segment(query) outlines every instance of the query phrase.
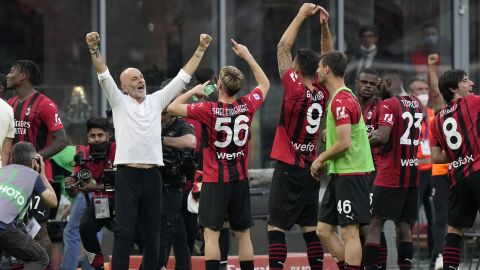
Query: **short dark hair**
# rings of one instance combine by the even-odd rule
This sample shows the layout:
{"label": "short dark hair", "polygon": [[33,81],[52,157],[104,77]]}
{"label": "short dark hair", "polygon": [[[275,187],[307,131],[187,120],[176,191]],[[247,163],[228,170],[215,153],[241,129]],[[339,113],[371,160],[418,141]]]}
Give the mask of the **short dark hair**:
{"label": "short dark hair", "polygon": [[326,53],[325,53],[320,56],[320,61],[322,61],[322,64],[329,67],[332,71],[333,75],[337,76],[338,77],[342,77],[344,76],[347,65],[347,60],[346,55],[338,51],[331,51]]}
{"label": "short dark hair", "polygon": [[364,25],[360,27],[359,30],[358,34],[360,38],[361,38],[364,33],[367,32],[372,32],[374,35],[378,37],[379,31],[378,32],[378,27],[374,25]]}
{"label": "short dark hair", "polygon": [[362,69],[357,75],[357,79],[362,73],[365,74],[369,74],[379,77],[379,74],[377,70],[373,68],[366,68]]}
{"label": "short dark hair", "polygon": [[308,76],[313,77],[315,74],[318,67],[319,59],[319,55],[312,50],[307,48],[303,48],[298,50],[297,49],[296,60],[296,65],[297,63],[300,69],[300,73],[305,76]]}
{"label": "short dark hair", "polygon": [[12,164],[18,164],[23,165],[29,167],[31,167],[31,162],[33,158],[34,160],[36,153],[36,151],[34,147],[31,143],[25,141],[21,141],[17,143],[12,147]]}
{"label": "short dark hair", "polygon": [[397,79],[399,81],[403,83],[404,79],[403,73],[398,70],[393,69],[389,69],[389,70],[384,71],[381,76],[383,78],[387,78],[385,77]]}
{"label": "short dark hair", "polygon": [[0,73],[0,87],[4,87],[2,88],[6,89],[6,75],[2,73]]}
{"label": "short dark hair", "polygon": [[444,99],[447,103],[451,103],[454,97],[454,93],[450,90],[457,89],[458,87],[458,83],[462,81],[465,75],[466,76],[467,75],[465,71],[460,69],[455,69],[447,71],[440,76],[438,83],[439,88],[442,95]]}
{"label": "short dark hair", "polygon": [[[202,84],[209,80],[214,80],[215,74],[214,70],[212,68],[208,67],[201,67],[197,69],[197,70],[194,74],[195,80],[196,80],[198,84]],[[217,82],[212,82],[215,83]]]}
{"label": "short dark hair", "polygon": [[40,76],[41,78],[39,66],[34,62],[30,60],[24,59],[20,60],[16,60],[13,65],[20,73],[25,73],[28,80],[32,85],[39,85],[40,81]]}
{"label": "short dark hair", "polygon": [[87,126],[87,132],[88,132],[93,128],[98,128],[103,130],[106,131],[108,130],[108,121],[106,118],[102,117],[92,117],[88,119],[86,124]]}

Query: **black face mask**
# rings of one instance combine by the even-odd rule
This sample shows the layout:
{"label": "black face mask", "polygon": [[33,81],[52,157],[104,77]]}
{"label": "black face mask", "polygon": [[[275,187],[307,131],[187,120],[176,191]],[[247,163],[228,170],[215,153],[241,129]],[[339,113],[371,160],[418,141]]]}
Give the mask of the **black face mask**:
{"label": "black face mask", "polygon": [[106,158],[106,154],[109,146],[109,142],[107,141],[105,141],[105,142],[93,144],[89,144],[90,150],[90,154],[95,160],[95,158],[99,159]]}

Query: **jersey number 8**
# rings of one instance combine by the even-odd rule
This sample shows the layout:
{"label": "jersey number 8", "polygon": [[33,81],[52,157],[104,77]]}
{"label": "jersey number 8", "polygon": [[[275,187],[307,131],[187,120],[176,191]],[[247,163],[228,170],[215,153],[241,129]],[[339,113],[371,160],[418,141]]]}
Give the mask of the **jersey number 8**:
{"label": "jersey number 8", "polygon": [[444,121],[443,126],[443,133],[445,134],[447,143],[450,149],[455,150],[457,150],[461,145],[463,141],[461,134],[457,131],[457,127],[458,127],[457,121],[453,118],[449,118]]}

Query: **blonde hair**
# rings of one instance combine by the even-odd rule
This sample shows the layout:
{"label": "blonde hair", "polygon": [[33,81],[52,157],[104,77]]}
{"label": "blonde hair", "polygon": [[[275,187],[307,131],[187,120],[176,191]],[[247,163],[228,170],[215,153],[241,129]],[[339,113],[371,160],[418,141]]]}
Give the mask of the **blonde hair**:
{"label": "blonde hair", "polygon": [[242,72],[237,68],[232,66],[225,66],[227,67],[223,67],[220,71],[220,76],[219,76],[221,81],[224,86],[225,90],[229,96],[233,96],[239,92],[243,86],[244,80],[244,76]]}

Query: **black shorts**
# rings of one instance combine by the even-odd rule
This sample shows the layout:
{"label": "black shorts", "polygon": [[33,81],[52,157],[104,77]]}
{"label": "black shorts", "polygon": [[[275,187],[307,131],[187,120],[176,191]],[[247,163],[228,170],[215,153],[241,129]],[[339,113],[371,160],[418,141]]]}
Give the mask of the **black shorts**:
{"label": "black shorts", "polygon": [[202,184],[201,195],[199,206],[199,222],[201,226],[217,231],[221,230],[226,219],[229,221],[230,228],[234,231],[242,231],[248,229],[253,225],[250,206],[250,199],[249,182],[245,180],[243,181],[225,183],[214,183],[208,182]]}
{"label": "black shorts", "polygon": [[412,224],[416,222],[418,211],[418,187],[387,187],[374,185],[372,189],[373,196],[372,194],[373,207],[372,214],[382,219],[389,220],[396,222],[406,222]]}
{"label": "black shorts", "polygon": [[268,204],[269,219],[268,224],[285,230],[290,230],[295,223],[301,226],[316,226],[317,222],[320,182],[313,178],[309,168],[301,168],[296,166],[292,166],[281,162],[277,162],[273,175],[269,197]]}
{"label": "black shorts", "polygon": [[327,186],[325,193],[320,206],[319,215],[319,221],[325,223],[332,225],[340,225],[340,226],[356,224],[369,224],[370,220],[369,201],[369,182],[368,175],[343,175],[339,176],[335,175],[331,179]]}
{"label": "black shorts", "polygon": [[473,226],[477,213],[480,208],[480,171],[477,171],[467,177],[462,181],[460,181],[451,189],[448,201],[449,201],[448,212],[448,225],[457,228],[470,228]]}
{"label": "black shorts", "polygon": [[33,195],[31,199],[31,202],[28,211],[28,216],[31,217],[35,217],[35,218],[39,223],[46,222],[48,221],[50,214],[50,207],[46,206],[44,202],[39,195]]}

